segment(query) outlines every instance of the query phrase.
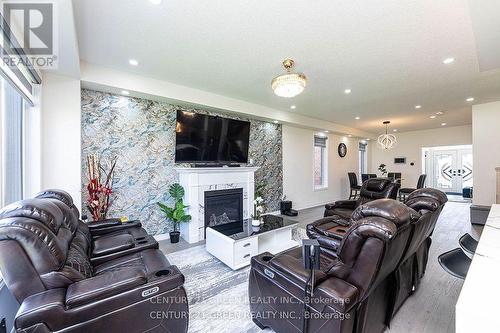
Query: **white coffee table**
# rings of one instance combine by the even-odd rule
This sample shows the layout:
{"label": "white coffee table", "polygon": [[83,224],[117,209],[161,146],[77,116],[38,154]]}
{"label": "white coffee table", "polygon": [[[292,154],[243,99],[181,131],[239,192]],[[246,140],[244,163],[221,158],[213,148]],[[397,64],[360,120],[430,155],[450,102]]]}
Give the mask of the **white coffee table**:
{"label": "white coffee table", "polygon": [[248,220],[210,227],[206,228],[206,250],[234,270],[244,267],[249,265],[252,257],[266,251],[275,254],[290,249],[300,244],[292,239],[292,230],[297,227],[299,222],[277,216],[271,215],[267,215],[264,219],[265,222],[259,227],[253,227],[250,220]]}

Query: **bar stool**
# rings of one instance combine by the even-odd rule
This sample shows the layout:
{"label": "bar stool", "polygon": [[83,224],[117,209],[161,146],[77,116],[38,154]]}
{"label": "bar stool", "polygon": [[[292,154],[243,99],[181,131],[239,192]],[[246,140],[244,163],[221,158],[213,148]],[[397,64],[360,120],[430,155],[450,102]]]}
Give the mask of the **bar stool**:
{"label": "bar stool", "polygon": [[472,260],[463,252],[461,248],[457,248],[450,251],[444,253],[439,256],[438,260],[442,268],[448,273],[456,277],[461,279],[465,279]]}
{"label": "bar stool", "polygon": [[460,246],[466,255],[467,254],[471,258],[474,254],[478,245],[478,241],[475,240],[470,234],[466,233],[459,239],[459,242]]}

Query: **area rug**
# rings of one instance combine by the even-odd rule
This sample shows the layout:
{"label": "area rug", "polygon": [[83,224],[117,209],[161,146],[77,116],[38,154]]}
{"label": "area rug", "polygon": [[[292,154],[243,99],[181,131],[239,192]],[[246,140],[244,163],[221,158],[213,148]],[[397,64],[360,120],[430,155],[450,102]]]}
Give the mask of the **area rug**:
{"label": "area rug", "polygon": [[251,320],[248,301],[248,285],[249,267],[234,271],[207,252],[204,245],[166,254],[170,262],[178,267],[185,276],[185,282],[184,286],[188,294],[190,315],[188,332],[192,333],[199,332],[207,333],[272,332],[268,330],[261,331]]}

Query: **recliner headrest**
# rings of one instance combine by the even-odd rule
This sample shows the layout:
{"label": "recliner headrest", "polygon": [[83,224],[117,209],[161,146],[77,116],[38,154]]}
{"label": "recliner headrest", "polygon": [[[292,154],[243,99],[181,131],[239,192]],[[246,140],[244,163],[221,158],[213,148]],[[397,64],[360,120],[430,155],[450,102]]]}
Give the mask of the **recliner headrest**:
{"label": "recliner headrest", "polygon": [[15,217],[27,217],[39,221],[45,225],[55,234],[57,234],[60,227],[64,220],[64,216],[63,213],[58,206],[51,202],[46,200],[36,199],[27,199],[25,200],[17,201],[3,208],[0,212],[0,219]]}
{"label": "recliner headrest", "polygon": [[392,238],[397,232],[397,226],[393,223],[384,218],[373,216],[373,218],[364,220],[358,220],[353,223],[349,229],[353,232],[359,235],[360,233],[366,237],[373,237],[378,238],[382,240],[388,240]]}
{"label": "recliner headrest", "polygon": [[50,189],[40,192],[36,195],[36,198],[55,199],[56,199],[60,201],[67,205],[71,210],[77,220],[80,218],[80,213],[78,209],[74,204],[73,200],[70,194],[63,190],[53,189]]}
{"label": "recliner headrest", "polygon": [[423,188],[415,191],[410,194],[405,202],[407,206],[423,214],[427,212],[432,212],[437,210],[441,206],[445,204],[448,200],[446,194],[436,189],[430,188]]}
{"label": "recliner headrest", "polygon": [[393,222],[397,226],[417,220],[420,216],[416,211],[402,203],[392,199],[380,199],[368,202],[360,206],[353,212],[351,217],[354,222],[368,217],[380,217]]}
{"label": "recliner headrest", "polygon": [[67,192],[63,190],[53,189],[49,189],[40,192],[34,197],[39,198],[54,198],[59,200],[63,202],[70,207],[74,204],[73,200],[70,194]]}
{"label": "recliner headrest", "polygon": [[368,191],[379,192],[384,190],[386,186],[388,186],[391,182],[391,180],[387,179],[377,178],[373,178],[366,181],[365,180],[364,186]]}
{"label": "recliner headrest", "polygon": [[439,202],[440,206],[448,201],[448,199],[445,193],[439,190],[432,188],[421,188],[423,189],[418,189],[412,192],[407,198],[406,202],[419,198],[430,198],[435,200]]}
{"label": "recliner headrest", "polygon": [[364,244],[371,239],[376,239],[385,243],[391,240],[398,232],[398,228],[395,224],[388,220],[380,217],[375,216],[368,218],[359,220],[353,222],[344,236],[338,251],[339,258],[345,263],[351,263],[355,261]]}

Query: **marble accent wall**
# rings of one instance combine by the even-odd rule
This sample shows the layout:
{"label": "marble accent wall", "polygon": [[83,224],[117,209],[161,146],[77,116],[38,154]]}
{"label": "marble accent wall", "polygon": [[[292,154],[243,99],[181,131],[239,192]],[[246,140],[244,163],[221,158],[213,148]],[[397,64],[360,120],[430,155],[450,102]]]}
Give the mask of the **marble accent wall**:
{"label": "marble accent wall", "polygon": [[[160,102],[82,89],[82,192],[83,206],[87,199],[85,187],[87,183],[86,156],[95,153],[100,154],[102,160],[109,160],[113,155],[118,157],[115,175],[113,200],[110,210],[110,216],[127,216],[131,219],[140,219],[148,232],[154,235],[166,233],[171,230],[171,226],[159,212],[156,201],[169,201],[168,190],[169,185],[179,180],[174,169],[175,143],[176,110],[183,110],[251,121],[249,158],[253,163],[248,165],[260,167],[255,176],[255,184],[265,184],[264,197],[268,212],[278,210],[283,191],[282,144],[282,125],[275,124],[237,116],[198,109],[192,109]],[[83,212],[88,213],[86,207],[82,207]]]}

